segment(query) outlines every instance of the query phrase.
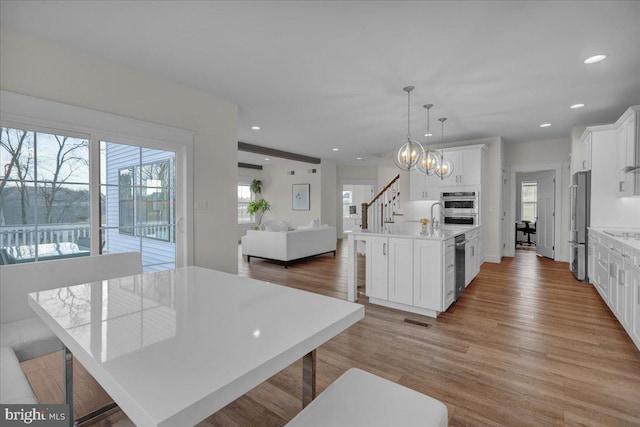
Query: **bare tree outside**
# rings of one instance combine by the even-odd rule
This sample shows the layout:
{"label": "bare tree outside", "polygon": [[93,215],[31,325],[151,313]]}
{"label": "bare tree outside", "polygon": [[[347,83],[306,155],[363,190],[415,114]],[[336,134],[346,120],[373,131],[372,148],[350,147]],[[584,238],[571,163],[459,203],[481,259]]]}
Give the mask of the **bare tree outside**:
{"label": "bare tree outside", "polygon": [[39,161],[38,165],[39,169],[38,174],[41,179],[37,188],[45,203],[45,223],[53,223],[65,218],[65,214],[72,205],[76,203],[79,198],[77,196],[65,197],[61,206],[62,214],[57,215],[58,218],[54,218],[53,208],[59,201],[57,197],[66,182],[73,181],[74,176],[80,168],[88,169],[88,141],[83,139],[74,138],[65,136],[53,135],[48,146],[49,151],[55,154],[47,161]]}
{"label": "bare tree outside", "polygon": [[[89,205],[88,139],[3,127],[0,132],[0,246],[10,246],[68,241],[75,242],[77,237],[88,233]],[[64,231],[73,228],[71,232]]]}
{"label": "bare tree outside", "polygon": [[0,130],[0,159],[3,169],[3,178],[0,184],[0,207],[5,206],[4,197],[8,189],[6,185],[10,182],[15,183],[15,187],[19,192],[21,219],[21,224],[28,224],[28,211],[30,207],[30,199],[28,181],[32,180],[32,170],[34,158],[34,136],[33,132],[17,129],[13,129],[2,127]]}

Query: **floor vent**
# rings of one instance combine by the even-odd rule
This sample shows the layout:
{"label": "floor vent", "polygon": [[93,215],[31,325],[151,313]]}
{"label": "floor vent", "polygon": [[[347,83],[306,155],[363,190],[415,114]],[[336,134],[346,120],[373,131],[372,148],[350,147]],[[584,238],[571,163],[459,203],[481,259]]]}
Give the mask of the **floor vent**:
{"label": "floor vent", "polygon": [[406,319],[405,317],[404,322],[407,323],[415,325],[420,326],[427,328],[431,327],[431,324],[415,320],[407,318]]}

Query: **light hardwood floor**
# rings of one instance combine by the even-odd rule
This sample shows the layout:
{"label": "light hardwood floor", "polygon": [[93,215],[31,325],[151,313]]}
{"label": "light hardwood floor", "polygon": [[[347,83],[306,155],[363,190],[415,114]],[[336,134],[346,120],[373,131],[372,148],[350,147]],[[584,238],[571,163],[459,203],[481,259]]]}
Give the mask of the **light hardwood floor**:
{"label": "light hardwood floor", "polygon": [[[364,319],[317,350],[318,390],[322,390],[350,367],[358,367],[434,397],[448,405],[450,426],[640,426],[640,354],[593,287],[576,281],[568,270],[568,264],[537,257],[533,251],[518,251],[515,258],[505,258],[501,264],[484,263],[480,273],[457,302],[436,320],[367,304]],[[297,362],[202,422],[201,426],[282,426],[301,409],[301,362]],[[346,242],[339,242],[337,258],[329,254],[294,263],[287,269],[273,262],[256,259],[249,264],[239,258],[239,274],[339,298],[346,298]],[[40,401],[53,403],[60,391],[60,354],[55,354],[27,362],[23,366]],[[107,395],[78,367],[76,405],[79,413],[86,412],[109,400]],[[122,412],[118,412],[94,426],[132,425]],[[406,318],[426,323],[429,327],[406,323]]]}

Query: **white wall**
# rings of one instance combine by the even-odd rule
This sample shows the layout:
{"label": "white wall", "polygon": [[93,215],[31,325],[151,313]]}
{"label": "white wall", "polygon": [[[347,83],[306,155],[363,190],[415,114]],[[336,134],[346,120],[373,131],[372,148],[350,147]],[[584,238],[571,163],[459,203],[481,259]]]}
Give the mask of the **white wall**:
{"label": "white wall", "polygon": [[[569,184],[568,179],[572,143],[571,138],[560,138],[556,139],[506,144],[504,152],[505,166],[511,173],[509,179],[514,181],[516,172],[534,172],[552,169],[556,171],[556,200],[555,213],[556,217],[555,232],[555,259],[559,261],[569,261],[569,248],[567,243],[568,229],[568,188]],[[515,206],[518,200],[515,196],[511,203],[511,209],[507,220],[510,236],[509,242],[511,247],[508,253],[513,256],[515,232],[512,225],[518,219]],[[515,182],[511,182],[510,188],[515,192],[517,186]]]}
{"label": "white wall", "polygon": [[[310,223],[314,219],[322,219],[322,170],[321,165],[292,161],[263,166],[263,196],[270,204],[271,209],[263,216],[263,221],[274,219],[288,221],[293,228]],[[292,207],[292,184],[310,184],[310,211],[294,211]],[[294,171],[295,175],[288,175],[286,171]],[[309,169],[316,169],[316,173],[309,173]]]}
{"label": "white wall", "polygon": [[209,209],[194,211],[194,264],[233,273],[237,272],[236,228],[229,225],[237,223],[236,213],[237,199],[236,189],[237,175],[237,106],[222,99],[105,61],[98,58],[2,28],[0,34],[0,89],[170,126],[194,131],[194,202],[208,202]]}
{"label": "white wall", "polygon": [[320,166],[321,174],[321,206],[320,219],[322,224],[327,224],[331,226],[337,227],[338,223],[337,218],[338,207],[339,205],[338,201],[341,196],[341,192],[338,191],[337,176],[337,167],[336,163],[332,161],[323,160]]}

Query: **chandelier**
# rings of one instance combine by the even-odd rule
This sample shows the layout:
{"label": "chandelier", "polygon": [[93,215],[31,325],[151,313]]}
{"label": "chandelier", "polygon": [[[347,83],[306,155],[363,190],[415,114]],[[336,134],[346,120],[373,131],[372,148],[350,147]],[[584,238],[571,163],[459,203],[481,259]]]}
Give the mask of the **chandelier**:
{"label": "chandelier", "polygon": [[432,135],[430,132],[430,117],[429,112],[433,105],[434,104],[426,104],[423,106],[427,111],[427,132],[424,137],[427,137],[427,143],[425,143],[424,153],[422,157],[416,166],[417,170],[427,175],[435,175],[438,168],[440,164],[442,159],[440,154],[435,150],[429,150],[427,146],[429,139]]}
{"label": "chandelier", "polygon": [[453,172],[453,164],[450,159],[445,159],[443,151],[444,139],[444,123],[448,118],[440,118],[438,119],[441,123],[441,141],[440,164],[436,167],[435,174],[442,180],[450,176]]}
{"label": "chandelier", "polygon": [[412,139],[410,129],[410,92],[416,88],[413,86],[407,86],[402,89],[407,92],[408,98],[408,118],[407,116],[408,126],[406,141],[402,142],[398,148],[394,157],[394,161],[398,168],[405,171],[409,171],[418,165],[425,154],[423,146],[419,142]]}

